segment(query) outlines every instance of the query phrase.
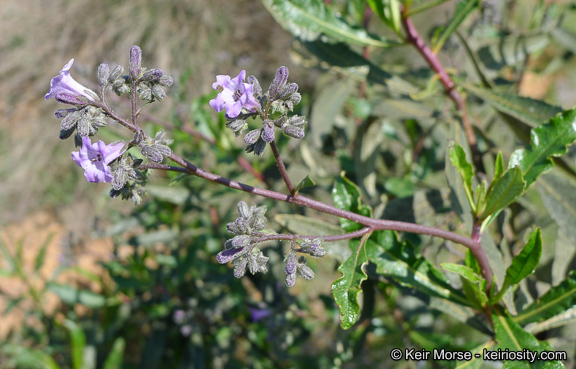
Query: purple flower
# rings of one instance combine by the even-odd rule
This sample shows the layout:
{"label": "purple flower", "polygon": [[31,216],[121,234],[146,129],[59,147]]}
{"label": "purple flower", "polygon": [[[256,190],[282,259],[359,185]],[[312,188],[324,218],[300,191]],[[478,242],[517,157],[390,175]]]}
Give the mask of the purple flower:
{"label": "purple flower", "polygon": [[55,98],[59,102],[75,104],[83,104],[83,102],[75,97],[75,96],[79,95],[91,101],[95,101],[94,97],[95,93],[76,81],[71,77],[69,72],[75,59],[71,59],[63,68],[60,72],[58,76],[52,78],[49,92],[45,95],[45,99]]}
{"label": "purple flower", "polygon": [[229,118],[236,118],[241,112],[242,108],[245,108],[251,111],[261,106],[254,96],[254,86],[248,83],[244,83],[246,73],[243,69],[236,77],[232,79],[227,75],[217,75],[217,81],[211,86],[215,89],[219,90],[220,92],[215,99],[210,100],[209,105],[218,112],[220,112],[224,109],[226,109],[226,113]]}
{"label": "purple flower", "polygon": [[261,309],[251,308],[251,307],[247,309],[250,311],[251,317],[253,322],[258,322],[258,321],[266,318],[272,315],[272,311],[269,309],[263,308],[265,309]]}
{"label": "purple flower", "polygon": [[115,159],[121,156],[124,143],[123,141],[107,145],[102,141],[92,144],[89,137],[82,137],[82,148],[77,152],[72,152],[72,158],[78,165],[84,169],[86,179],[90,182],[98,183],[99,182],[111,183],[113,178],[112,176],[110,167],[108,165]]}

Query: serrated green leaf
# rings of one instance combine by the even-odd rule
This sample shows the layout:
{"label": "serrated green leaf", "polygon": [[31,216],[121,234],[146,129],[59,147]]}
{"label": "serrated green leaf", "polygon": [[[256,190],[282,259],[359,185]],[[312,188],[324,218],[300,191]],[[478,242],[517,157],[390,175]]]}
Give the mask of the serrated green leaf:
{"label": "serrated green leaf", "polygon": [[296,193],[302,189],[304,188],[311,187],[315,186],[316,184],[309,175],[305,175],[307,176],[301,180],[295,187],[295,189]]}
{"label": "serrated green leaf", "polygon": [[555,316],[576,305],[576,271],[571,271],[567,279],[557,286],[553,287],[545,294],[527,307],[517,316],[513,319],[518,323],[524,325],[533,322],[541,321]]}
{"label": "serrated green leaf", "polygon": [[533,129],[531,133],[532,138],[530,146],[523,149],[519,149],[512,153],[509,163],[509,168],[515,167],[519,167],[522,171],[526,183],[526,187],[530,186],[540,175],[550,170],[553,166],[552,157],[558,157],[564,155],[567,151],[567,146],[572,144],[576,139],[576,109],[565,111],[554,117],[548,122],[541,125]]}
{"label": "serrated green leaf", "polygon": [[345,263],[341,264],[338,270],[343,276],[331,284],[332,292],[341,314],[340,319],[342,329],[349,329],[358,319],[360,310],[359,308],[358,297],[361,292],[361,282],[367,279],[367,275],[364,270],[364,266],[367,264],[368,260],[366,253],[366,242],[371,234],[366,234],[360,240],[356,239],[350,241],[351,247],[356,249]]}
{"label": "serrated green leaf", "polygon": [[576,244],[576,196],[575,181],[551,173],[540,178],[537,182],[537,187],[545,207],[552,218],[572,243],[572,246]]}
{"label": "serrated green leaf", "polygon": [[522,173],[519,168],[515,167],[516,168],[509,169],[501,176],[492,183],[488,191],[485,208],[479,216],[479,220],[484,220],[490,215],[496,215],[523,194],[525,186]]}
{"label": "serrated green leaf", "polygon": [[63,324],[68,330],[70,334],[70,343],[72,359],[72,367],[75,369],[84,369],[84,351],[86,344],[86,338],[84,333],[80,327],[74,322],[70,320],[66,319]]}
{"label": "serrated green leaf", "polygon": [[415,254],[412,246],[399,240],[397,234],[393,231],[378,231],[373,233],[366,246],[366,252],[370,261],[376,264],[378,273],[392,278],[404,286],[414,288],[429,295],[443,298],[467,306],[470,304],[464,295],[450,286],[446,277],[426,259]]}
{"label": "serrated green leaf", "polygon": [[[340,209],[349,211],[369,217],[372,215],[372,210],[369,206],[362,204],[360,190],[357,185],[356,185],[347,178],[345,176],[343,171],[340,176],[336,179],[332,193],[333,200],[336,207]],[[363,228],[363,225],[344,218],[339,218],[341,226],[346,232],[352,232]]]}
{"label": "serrated green leaf", "polygon": [[475,212],[475,203],[473,195],[472,184],[473,169],[472,165],[468,162],[466,158],[466,154],[462,146],[458,144],[454,144],[449,153],[451,163],[458,171],[462,179],[467,199],[473,211]]}
{"label": "serrated green leaf", "polygon": [[70,285],[59,284],[54,282],[47,283],[47,290],[52,292],[59,296],[62,301],[71,305],[78,303],[91,308],[100,308],[106,304],[106,298],[103,296],[88,290],[79,289]]}
{"label": "serrated green leaf", "polygon": [[533,272],[538,264],[542,253],[542,241],[540,228],[537,228],[532,234],[530,238],[520,253],[514,257],[511,264],[506,270],[505,285],[507,281],[511,285],[517,284]]}
{"label": "serrated green leaf", "polygon": [[481,88],[471,84],[463,83],[462,85],[466,90],[485,101],[499,111],[509,115],[533,127],[537,126],[553,117],[563,110],[559,107],[548,104],[543,101],[520,96],[493,92],[492,90]]}
{"label": "serrated green leaf", "polygon": [[112,348],[105,361],[103,369],[121,369],[122,365],[125,346],[125,341],[123,337],[118,337],[115,341]]}
{"label": "serrated green leaf", "polygon": [[480,4],[480,0],[465,0],[458,3],[454,15],[448,24],[443,30],[442,34],[438,38],[436,42],[432,48],[434,53],[438,53],[441,49],[448,38],[453,32],[455,32],[468,15],[478,8]]}
{"label": "serrated green leaf", "polygon": [[[543,342],[541,343],[531,334],[527,332],[517,323],[511,317],[498,314],[492,314],[495,332],[495,337],[498,344],[495,348],[495,351],[499,349],[503,351],[507,349],[511,351],[526,352],[525,350],[534,353],[549,349],[549,345]],[[504,368],[564,368],[564,365],[559,361],[541,361],[537,360],[532,363],[528,361],[509,361],[505,362]]]}
{"label": "serrated green leaf", "polygon": [[369,34],[364,28],[348,25],[343,19],[336,16],[328,6],[321,0],[262,0],[265,6],[277,21],[285,29],[296,37],[306,41],[312,41],[318,39],[322,33],[337,41],[363,46],[389,47],[394,44],[384,38]]}

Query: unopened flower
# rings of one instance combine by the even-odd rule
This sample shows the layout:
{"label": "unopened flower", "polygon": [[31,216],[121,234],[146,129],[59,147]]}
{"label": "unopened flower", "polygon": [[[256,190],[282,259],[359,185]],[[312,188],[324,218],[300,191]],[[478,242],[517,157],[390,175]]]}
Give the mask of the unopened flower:
{"label": "unopened flower", "polygon": [[236,118],[241,112],[242,108],[252,111],[260,107],[260,104],[254,96],[254,85],[244,82],[246,73],[243,69],[234,79],[227,75],[217,75],[217,81],[211,86],[215,89],[219,90],[220,92],[215,99],[210,100],[209,105],[218,112],[220,112],[224,109],[226,109],[226,115],[230,118]]}
{"label": "unopened flower", "polygon": [[79,83],[73,79],[69,72],[75,59],[71,59],[63,68],[60,72],[58,76],[52,78],[49,92],[45,95],[45,99],[55,98],[59,102],[77,105],[85,104],[89,101],[96,101],[97,95],[92,91]]}
{"label": "unopened flower", "polygon": [[109,164],[114,160],[121,156],[123,152],[124,142],[118,142],[107,145],[102,141],[92,144],[90,138],[86,137],[82,137],[82,148],[77,152],[72,152],[72,158],[78,165],[84,169],[86,179],[90,182],[98,183],[99,182],[111,182],[113,178]]}

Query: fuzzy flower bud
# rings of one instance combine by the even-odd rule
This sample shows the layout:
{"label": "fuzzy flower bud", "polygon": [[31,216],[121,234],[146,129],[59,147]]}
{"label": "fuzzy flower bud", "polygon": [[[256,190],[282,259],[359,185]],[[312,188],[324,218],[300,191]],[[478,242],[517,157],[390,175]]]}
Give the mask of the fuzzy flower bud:
{"label": "fuzzy flower bud", "polygon": [[104,63],[102,63],[98,68],[97,75],[99,84],[102,88],[108,84],[108,80],[110,76],[110,70],[108,65]]}
{"label": "fuzzy flower bud", "polygon": [[134,80],[138,79],[140,75],[141,71],[142,51],[138,46],[135,45],[131,47],[130,52],[130,65],[129,70],[130,76]]}

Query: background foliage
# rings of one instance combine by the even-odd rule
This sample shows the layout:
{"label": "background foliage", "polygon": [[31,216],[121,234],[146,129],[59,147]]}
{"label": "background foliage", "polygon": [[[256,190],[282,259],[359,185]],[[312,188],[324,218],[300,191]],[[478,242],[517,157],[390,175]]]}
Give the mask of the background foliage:
{"label": "background foliage", "polygon": [[[224,225],[236,216],[235,204],[241,200],[267,205],[276,230],[310,234],[332,234],[354,230],[355,224],[337,223],[333,218],[283,204],[257,199],[189,177],[168,186],[178,176],[156,173],[145,204],[139,208],[106,198],[107,188],[87,184],[69,159],[70,147],[59,142],[50,106],[37,106],[50,78],[73,55],[89,80],[100,61],[125,63],[129,45],[140,44],[148,63],[174,72],[177,77],[169,104],[152,111],[146,130],[170,129],[173,151],[216,173],[246,183],[283,191],[283,186],[272,156],[257,160],[245,154],[221,118],[208,109],[214,74],[233,74],[242,68],[266,82],[279,65],[288,65],[305,98],[298,113],[308,115],[311,127],[301,145],[282,138],[278,143],[294,181],[310,175],[317,184],[302,193],[359,213],[372,212],[375,217],[441,227],[468,235],[472,226],[471,205],[492,214],[482,241],[499,284],[518,285],[500,296],[512,316],[495,321],[496,334],[506,327],[522,333],[521,324],[540,341],[516,333],[523,347],[565,349],[574,366],[574,314],[576,222],[574,186],[576,151],[564,147],[574,141],[570,129],[573,112],[550,118],[575,104],[576,9],[568,2],[524,1],[449,1],[412,16],[416,27],[437,54],[467,98],[469,116],[474,121],[487,175],[494,179],[492,196],[478,201],[477,180],[464,164],[471,155],[464,149],[449,150],[449,142],[467,147],[458,117],[437,78],[412,46],[398,46],[401,25],[394,11],[370,1],[374,12],[364,29],[364,1],[333,1],[329,8],[318,0],[211,2],[150,0],[135,2],[6,2],[0,25],[6,36],[0,45],[4,59],[0,71],[7,94],[0,102],[1,221],[6,224],[46,209],[71,232],[64,241],[42,236],[39,248],[29,251],[30,236],[12,238],[7,227],[1,242],[0,276],[4,295],[4,319],[14,319],[14,311],[23,311],[22,324],[6,333],[0,348],[1,368],[216,368],[363,367],[417,365],[390,361],[392,347],[441,348],[467,350],[496,347],[484,322],[459,304],[473,296],[482,305],[481,281],[463,247],[427,236],[381,232],[370,238],[362,250],[352,241],[325,245],[330,257],[311,263],[317,275],[313,282],[299,281],[290,291],[283,285],[282,245],[272,244],[264,250],[271,259],[270,273],[236,280],[230,269],[216,263],[215,257],[228,237]],[[80,266],[80,255],[93,253],[90,237],[106,237],[109,246],[97,269]],[[364,258],[374,261],[354,276],[361,289],[344,289],[349,295],[345,302],[333,298],[330,284],[351,286],[346,268],[358,268]],[[560,139],[543,151],[530,146],[530,138],[546,141],[546,135]],[[412,269],[421,276],[419,285],[392,272]],[[538,253],[540,263],[532,275],[522,269]],[[190,138],[191,126],[210,139]],[[63,245],[60,258],[49,251],[53,244]],[[15,293],[4,286],[19,282],[23,287]],[[57,266],[44,273],[50,258],[59,260]],[[365,251],[349,266],[351,252]],[[439,1],[412,1],[415,8]],[[466,259],[469,270],[451,266]],[[54,308],[47,310],[45,302],[57,297]],[[510,342],[501,339],[499,347],[512,347]],[[506,169],[510,161],[522,170]],[[245,160],[257,174],[246,171]],[[553,152],[565,156],[548,160]],[[393,245],[383,254],[381,245]]]}

